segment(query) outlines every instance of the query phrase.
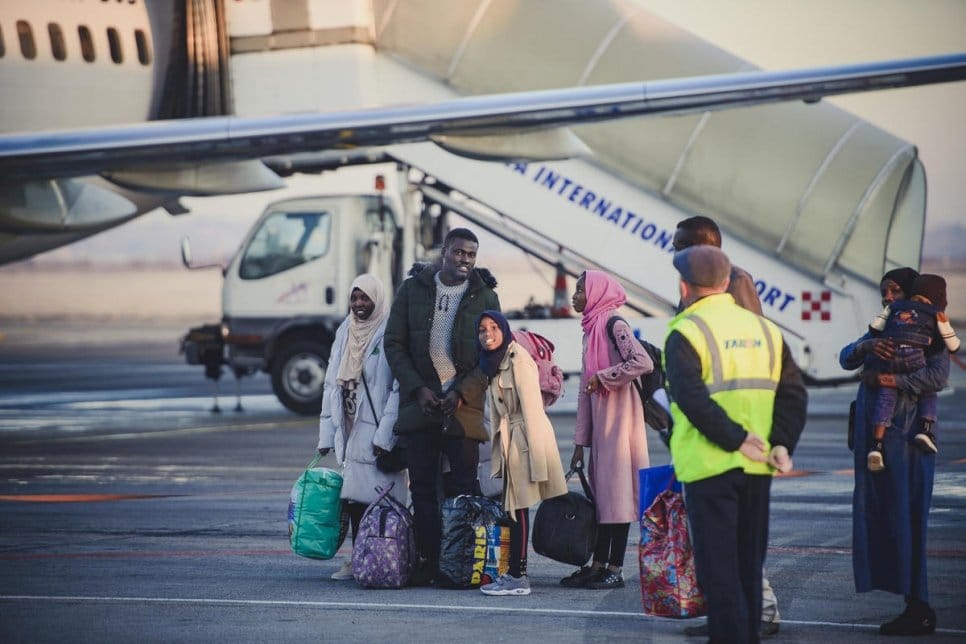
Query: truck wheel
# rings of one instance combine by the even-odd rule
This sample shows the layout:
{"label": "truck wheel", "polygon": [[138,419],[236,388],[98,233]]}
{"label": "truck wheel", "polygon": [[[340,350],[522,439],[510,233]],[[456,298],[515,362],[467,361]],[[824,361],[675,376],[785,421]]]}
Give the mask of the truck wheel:
{"label": "truck wheel", "polygon": [[323,387],[328,362],[327,358],[328,350],[323,344],[311,341],[296,341],[281,348],[272,362],[271,379],[274,393],[284,406],[298,414],[309,415],[318,415],[321,410]]}

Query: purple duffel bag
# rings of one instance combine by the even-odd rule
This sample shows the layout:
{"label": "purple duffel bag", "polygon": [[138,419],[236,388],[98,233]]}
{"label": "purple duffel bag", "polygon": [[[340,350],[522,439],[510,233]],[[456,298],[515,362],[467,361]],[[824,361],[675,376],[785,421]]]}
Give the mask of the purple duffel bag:
{"label": "purple duffel bag", "polygon": [[367,509],[360,522],[358,534],[355,538],[352,555],[353,575],[360,586],[368,588],[402,588],[408,584],[416,562],[414,523],[412,516],[405,506],[389,494],[394,484],[390,484],[386,489],[375,488],[381,494]]}

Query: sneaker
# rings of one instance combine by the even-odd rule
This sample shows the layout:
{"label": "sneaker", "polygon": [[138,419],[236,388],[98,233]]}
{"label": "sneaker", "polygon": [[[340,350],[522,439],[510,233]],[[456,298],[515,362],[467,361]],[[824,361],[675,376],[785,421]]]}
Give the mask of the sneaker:
{"label": "sneaker", "polygon": [[615,589],[624,587],[624,580],[621,571],[613,571],[605,568],[603,575],[588,582],[585,587],[592,589]]}
{"label": "sneaker", "polygon": [[923,452],[931,454],[936,454],[938,450],[936,438],[931,429],[926,428],[915,435],[914,440],[915,443]]}
{"label": "sneaker", "polygon": [[873,442],[873,446],[868,454],[867,459],[867,466],[869,471],[876,472],[881,471],[885,469],[883,450],[883,443],[880,439]]}
{"label": "sneaker", "polygon": [[936,616],[934,611],[927,605],[914,609],[910,604],[900,616],[880,626],[879,634],[890,636],[905,636],[930,635],[934,633],[936,628]]}
{"label": "sneaker", "polygon": [[331,575],[331,579],[339,581],[355,579],[354,578],[351,560],[346,559],[343,563],[340,569]]}
{"label": "sneaker", "polygon": [[531,592],[528,576],[524,575],[518,578],[505,573],[494,582],[480,587],[482,594],[497,596],[514,595],[529,595]]}
{"label": "sneaker", "polygon": [[576,588],[583,587],[589,581],[598,574],[601,569],[595,569],[589,566],[583,566],[569,576],[560,580],[559,585],[570,588]]}

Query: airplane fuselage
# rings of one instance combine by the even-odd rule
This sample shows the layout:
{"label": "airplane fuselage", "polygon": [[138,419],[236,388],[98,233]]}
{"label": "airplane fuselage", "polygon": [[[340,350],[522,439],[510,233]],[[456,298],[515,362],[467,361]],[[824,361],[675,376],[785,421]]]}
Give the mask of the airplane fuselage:
{"label": "airplane fuselage", "polygon": [[[227,39],[211,37],[225,31],[225,17],[216,11],[217,3],[162,1],[49,0],[45,2],[0,2],[0,86],[5,100],[0,101],[0,133],[38,132],[121,124],[136,124],[158,119],[227,114],[230,102],[227,69]],[[70,178],[6,181],[0,176],[0,264],[25,258],[124,223],[191,191],[123,184],[108,176],[79,176]]]}
{"label": "airplane fuselage", "polygon": [[60,0],[56,2],[9,2],[0,4],[0,32],[5,47],[0,59],[0,85],[5,99],[0,102],[0,132],[19,132],[69,128],[146,121],[157,113],[159,86],[156,71],[166,67],[166,51],[159,60],[145,2],[102,2],[98,0]]}

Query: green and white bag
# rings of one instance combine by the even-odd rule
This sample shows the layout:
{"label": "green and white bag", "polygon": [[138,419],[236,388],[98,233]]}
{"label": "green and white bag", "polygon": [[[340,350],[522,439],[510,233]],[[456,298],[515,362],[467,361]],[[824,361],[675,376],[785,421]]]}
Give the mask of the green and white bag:
{"label": "green and white bag", "polygon": [[332,559],[341,546],[348,530],[348,518],[340,498],[343,477],[338,471],[322,467],[315,467],[321,457],[317,454],[296,482],[291,491],[288,514],[290,543],[294,553],[301,556],[320,559]]}

